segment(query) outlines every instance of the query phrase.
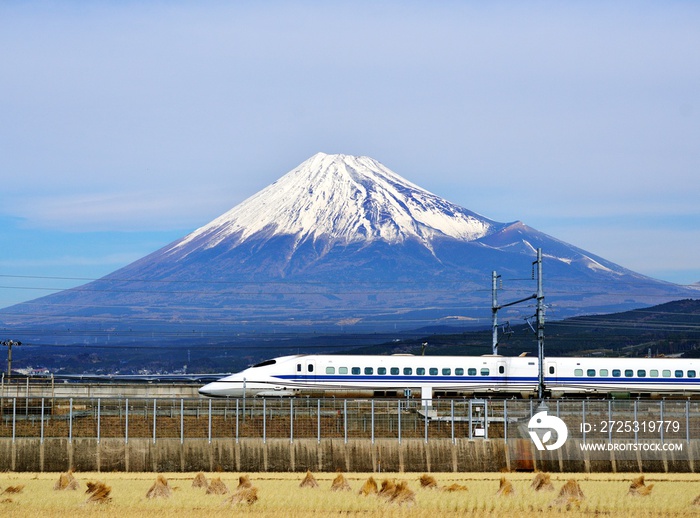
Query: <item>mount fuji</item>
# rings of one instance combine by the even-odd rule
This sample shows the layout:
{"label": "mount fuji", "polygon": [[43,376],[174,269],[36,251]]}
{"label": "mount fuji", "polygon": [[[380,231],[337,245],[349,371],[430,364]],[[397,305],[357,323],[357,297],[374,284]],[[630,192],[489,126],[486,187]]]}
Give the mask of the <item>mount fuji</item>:
{"label": "mount fuji", "polygon": [[[414,185],[372,158],[318,153],[233,209],[181,239],[105,277],[82,286],[1,310],[0,325],[17,329],[69,329],[93,336],[113,336],[125,329],[156,333],[222,333],[295,331],[372,331],[415,328],[439,324],[489,323],[491,313],[491,277],[494,270],[502,277],[499,301],[516,300],[534,292],[535,283],[529,278],[538,247],[544,251],[544,286],[549,320],[580,314],[619,311],[697,295],[696,291],[646,277],[540,232],[519,221],[502,223],[483,217]],[[517,318],[530,316],[534,309],[515,305],[506,312]]]}

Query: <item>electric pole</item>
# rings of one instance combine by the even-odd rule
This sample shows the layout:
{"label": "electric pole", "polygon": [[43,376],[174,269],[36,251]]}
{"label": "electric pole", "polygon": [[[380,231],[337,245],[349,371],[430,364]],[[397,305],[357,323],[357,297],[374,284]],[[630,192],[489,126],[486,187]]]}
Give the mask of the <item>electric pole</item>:
{"label": "electric pole", "polygon": [[11,378],[12,366],[12,349],[13,345],[18,346],[22,345],[21,342],[12,340],[1,341],[0,344],[8,347],[7,375],[9,380]]}
{"label": "electric pole", "polygon": [[498,310],[501,308],[498,306],[497,295],[497,284],[498,276],[496,271],[492,271],[492,351],[493,355],[498,355]]}
{"label": "electric pole", "polygon": [[537,250],[537,259],[532,265],[537,264],[537,278],[536,309],[538,356],[539,372],[538,395],[540,401],[543,399],[545,387],[544,378],[544,312],[544,298],[542,272],[542,251],[539,247]]}

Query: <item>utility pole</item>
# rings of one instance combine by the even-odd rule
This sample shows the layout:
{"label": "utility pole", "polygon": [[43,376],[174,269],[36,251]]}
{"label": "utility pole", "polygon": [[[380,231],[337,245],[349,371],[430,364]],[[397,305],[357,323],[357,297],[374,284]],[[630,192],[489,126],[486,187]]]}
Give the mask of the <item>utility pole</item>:
{"label": "utility pole", "polygon": [[538,397],[542,402],[544,395],[545,386],[544,379],[544,313],[545,309],[544,304],[544,300],[542,266],[542,248],[537,248],[537,260],[532,263],[537,265],[537,278],[536,309],[538,356],[539,372]]}
{"label": "utility pole", "polygon": [[[544,326],[545,322],[544,315],[545,310],[544,301],[542,248],[537,248],[537,259],[532,263],[534,276],[534,266],[537,265],[537,289],[536,293],[522,299],[512,302],[499,305],[497,298],[497,281],[500,276],[494,270],[492,273],[492,348],[494,356],[498,354],[498,310],[507,307],[534,299],[536,299],[536,329],[533,328],[537,336],[538,358],[538,398],[542,401],[545,389],[544,374]],[[528,320],[531,328],[533,327]]]}
{"label": "utility pole", "polygon": [[9,381],[11,377],[12,367],[12,345],[18,346],[22,345],[21,342],[12,340],[1,341],[0,344],[8,347],[7,375]]}
{"label": "utility pole", "polygon": [[497,298],[497,282],[498,276],[496,271],[492,271],[492,351],[493,355],[498,355],[498,312],[499,308]]}

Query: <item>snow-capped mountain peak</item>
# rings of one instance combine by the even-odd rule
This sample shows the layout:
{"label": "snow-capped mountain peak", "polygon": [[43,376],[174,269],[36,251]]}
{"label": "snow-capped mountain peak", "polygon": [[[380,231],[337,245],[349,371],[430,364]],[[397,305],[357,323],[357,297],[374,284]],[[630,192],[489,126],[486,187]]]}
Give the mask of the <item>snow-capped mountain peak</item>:
{"label": "snow-capped mountain peak", "polygon": [[187,236],[173,247],[173,251],[189,245],[195,248],[212,248],[226,241],[228,246],[235,246],[253,237],[262,238],[282,235],[293,236],[297,243],[321,239],[329,244],[346,244],[379,241],[398,243],[414,238],[430,249],[433,240],[438,237],[447,237],[463,241],[472,241],[488,234],[495,222],[449,202],[408,181],[370,157],[318,153],[270,185],[221,216]]}

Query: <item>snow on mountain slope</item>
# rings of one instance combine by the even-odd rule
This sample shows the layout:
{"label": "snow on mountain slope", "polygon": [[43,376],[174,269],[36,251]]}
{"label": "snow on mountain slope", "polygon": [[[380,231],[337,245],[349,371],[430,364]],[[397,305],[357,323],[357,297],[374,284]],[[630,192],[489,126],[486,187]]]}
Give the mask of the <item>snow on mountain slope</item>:
{"label": "snow on mountain slope", "polygon": [[470,242],[489,234],[499,224],[447,201],[407,181],[372,158],[335,154],[318,153],[267,187],[216,219],[187,236],[171,248],[171,252],[190,253],[195,250],[216,247],[225,241],[229,248],[252,238],[293,235],[297,246],[307,240],[323,239],[329,246],[378,241],[396,244],[414,238],[431,250],[433,238],[447,237]]}

